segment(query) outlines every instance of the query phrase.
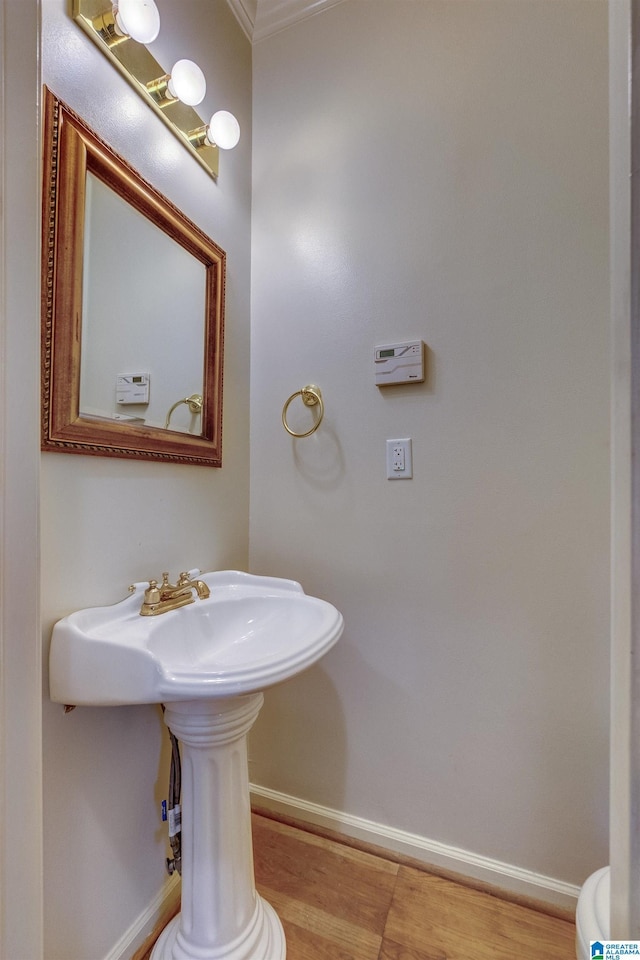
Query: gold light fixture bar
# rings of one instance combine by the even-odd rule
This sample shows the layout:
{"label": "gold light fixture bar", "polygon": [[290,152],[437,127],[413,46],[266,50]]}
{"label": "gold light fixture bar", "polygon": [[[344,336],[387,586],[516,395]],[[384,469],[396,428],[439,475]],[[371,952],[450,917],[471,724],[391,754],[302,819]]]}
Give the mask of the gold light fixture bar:
{"label": "gold light fixture bar", "polygon": [[178,100],[165,97],[167,73],[165,69],[159,65],[146,46],[128,37],[123,37],[116,33],[110,0],[73,0],[73,17],[76,22],[128,81],[196,159],[216,179],[218,175],[219,157],[219,147],[210,144],[204,136],[207,126],[194,109]]}

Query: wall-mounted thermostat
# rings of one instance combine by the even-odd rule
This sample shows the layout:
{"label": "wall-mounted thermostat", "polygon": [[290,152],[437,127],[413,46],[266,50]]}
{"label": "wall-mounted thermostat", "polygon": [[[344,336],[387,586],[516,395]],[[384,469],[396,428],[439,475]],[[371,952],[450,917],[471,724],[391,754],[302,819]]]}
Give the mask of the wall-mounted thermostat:
{"label": "wall-mounted thermostat", "polygon": [[130,374],[128,375],[118,375],[116,383],[116,399],[118,404],[144,404],[149,403],[150,378],[149,374]]}
{"label": "wall-mounted thermostat", "polygon": [[425,378],[424,367],[424,344],[422,340],[376,346],[374,356],[374,368],[376,385],[381,386],[414,382],[423,382]]}

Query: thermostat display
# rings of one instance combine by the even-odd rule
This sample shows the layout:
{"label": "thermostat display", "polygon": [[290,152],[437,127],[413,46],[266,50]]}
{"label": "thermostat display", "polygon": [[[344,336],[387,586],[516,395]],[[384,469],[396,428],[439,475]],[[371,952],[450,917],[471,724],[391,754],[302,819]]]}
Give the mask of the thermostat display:
{"label": "thermostat display", "polygon": [[145,404],[149,402],[150,378],[148,374],[131,374],[129,375],[118,375],[116,383],[116,399],[118,404]]}
{"label": "thermostat display", "polygon": [[424,369],[424,344],[422,340],[383,345],[375,347],[374,356],[374,365],[375,381],[378,386],[415,382],[423,382],[425,378]]}

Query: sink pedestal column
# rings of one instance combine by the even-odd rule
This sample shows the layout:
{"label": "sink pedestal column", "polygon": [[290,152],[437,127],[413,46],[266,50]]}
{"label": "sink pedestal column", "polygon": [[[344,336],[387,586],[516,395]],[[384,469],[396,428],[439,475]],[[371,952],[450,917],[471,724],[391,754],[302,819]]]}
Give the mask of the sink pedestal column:
{"label": "sink pedestal column", "polygon": [[286,947],[283,929],[274,909],[256,893],[254,878],[246,737],[263,704],[263,695],[259,693],[226,699],[179,702],[165,705],[165,722],[182,744],[182,893],[181,912],[163,931],[152,952],[152,960],[286,960]]}

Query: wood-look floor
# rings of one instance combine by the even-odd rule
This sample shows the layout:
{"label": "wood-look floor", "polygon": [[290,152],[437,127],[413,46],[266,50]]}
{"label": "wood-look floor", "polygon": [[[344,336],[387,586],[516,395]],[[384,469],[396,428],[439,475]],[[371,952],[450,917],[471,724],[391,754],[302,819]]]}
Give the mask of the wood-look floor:
{"label": "wood-look floor", "polygon": [[[255,872],[258,891],[274,906],[284,926],[287,943],[287,960],[539,960],[543,957],[558,960],[575,960],[575,924],[527,906],[503,900],[495,895],[338,842],[256,814],[253,818]],[[144,952],[139,951],[132,960],[145,960],[150,955],[149,944]]]}

